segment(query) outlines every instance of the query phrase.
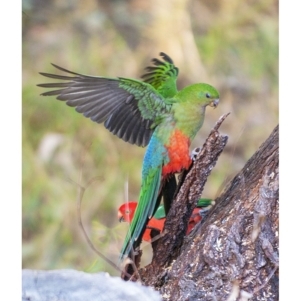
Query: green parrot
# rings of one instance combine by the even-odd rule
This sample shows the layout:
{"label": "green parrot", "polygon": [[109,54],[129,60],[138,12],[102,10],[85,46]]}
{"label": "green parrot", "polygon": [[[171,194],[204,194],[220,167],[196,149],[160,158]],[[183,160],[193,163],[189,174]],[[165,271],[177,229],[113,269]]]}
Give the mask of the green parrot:
{"label": "green parrot", "polygon": [[148,146],[144,158],[142,169],[142,180],[138,203],[135,213],[124,241],[120,256],[120,261],[139,247],[147,224],[158,208],[163,187],[174,174],[189,168],[191,163],[189,152],[189,146],[202,125],[204,120],[206,106],[217,107],[219,100],[219,92],[211,85],[204,83],[191,84],[178,92],[176,85],[178,70],[169,56],[164,53],[159,53],[164,61],[153,59],[154,66],[146,67],[147,73],[141,77],[144,81],[120,77],[116,78],[89,76],[69,71],[53,64],[56,68],[66,73],[66,75],[58,75],[46,73],[40,73],[47,77],[64,81],[59,83],[50,83],[37,85],[46,88],[54,88],[54,90],[40,94],[44,96],[56,96],[58,100],[66,101],[67,106],[75,107],[77,112],[81,113],[86,117],[98,123],[104,122],[104,126],[115,135],[127,142],[141,146]]}

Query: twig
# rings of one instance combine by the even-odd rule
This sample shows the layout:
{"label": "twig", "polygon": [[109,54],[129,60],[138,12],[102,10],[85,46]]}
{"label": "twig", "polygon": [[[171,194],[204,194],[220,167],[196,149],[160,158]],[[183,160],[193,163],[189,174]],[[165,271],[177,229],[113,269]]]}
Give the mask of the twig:
{"label": "twig", "polygon": [[[97,249],[92,242],[88,236],[85,230],[82,222],[81,211],[81,204],[86,187],[84,187],[78,183],[70,179],[69,180],[78,186],[78,190],[77,205],[77,217],[79,226],[82,231],[87,242],[90,248],[100,257],[108,263],[118,271],[126,274],[126,276],[130,277],[132,276],[123,271],[112,261],[98,250]],[[88,182],[87,187],[94,182],[97,177],[92,179]]]}

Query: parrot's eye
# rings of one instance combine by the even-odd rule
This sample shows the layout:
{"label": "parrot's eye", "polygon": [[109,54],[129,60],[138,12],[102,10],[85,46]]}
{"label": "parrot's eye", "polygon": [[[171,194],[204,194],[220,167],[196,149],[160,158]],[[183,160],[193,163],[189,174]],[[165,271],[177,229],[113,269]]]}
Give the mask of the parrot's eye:
{"label": "parrot's eye", "polygon": [[206,98],[210,98],[210,94],[208,93],[206,93]]}

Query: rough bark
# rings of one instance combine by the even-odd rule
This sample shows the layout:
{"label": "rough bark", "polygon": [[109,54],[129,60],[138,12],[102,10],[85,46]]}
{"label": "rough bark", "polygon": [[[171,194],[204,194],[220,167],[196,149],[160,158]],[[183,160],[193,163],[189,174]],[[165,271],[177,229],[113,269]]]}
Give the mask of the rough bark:
{"label": "rough bark", "polygon": [[216,162],[218,156],[222,150],[221,144],[225,146],[227,138],[213,130],[196,159],[193,166],[186,176],[184,182],[166,219],[164,234],[157,244],[151,264],[140,270],[142,282],[155,288],[162,294],[164,300],[279,300],[278,269],[279,260],[278,247],[279,206],[278,202],[279,192],[279,173],[278,168],[279,162],[278,125],[269,137],[249,160],[244,167],[227,186],[222,194],[215,200],[216,204],[200,224],[198,224],[188,237],[184,237],[187,221],[195,205],[196,199],[200,197],[206,178]]}

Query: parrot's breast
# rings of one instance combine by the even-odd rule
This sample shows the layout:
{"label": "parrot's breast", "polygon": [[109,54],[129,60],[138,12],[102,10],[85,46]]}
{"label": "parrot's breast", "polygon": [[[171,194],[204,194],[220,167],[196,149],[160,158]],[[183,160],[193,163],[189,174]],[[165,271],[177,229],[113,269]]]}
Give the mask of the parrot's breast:
{"label": "parrot's breast", "polygon": [[171,134],[170,138],[169,143],[165,146],[167,150],[169,160],[167,164],[163,166],[162,171],[162,175],[165,176],[171,173],[179,172],[183,169],[188,169],[191,163],[191,159],[189,153],[190,139],[179,130],[177,129]]}
{"label": "parrot's breast", "polygon": [[164,226],[165,220],[165,218],[161,219],[152,218],[149,222],[148,221],[147,227],[143,235],[143,240],[150,242],[151,242],[153,238],[151,236],[151,230],[154,229],[160,232],[161,232]]}

